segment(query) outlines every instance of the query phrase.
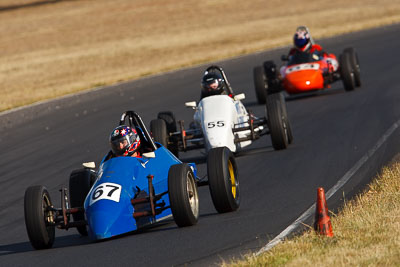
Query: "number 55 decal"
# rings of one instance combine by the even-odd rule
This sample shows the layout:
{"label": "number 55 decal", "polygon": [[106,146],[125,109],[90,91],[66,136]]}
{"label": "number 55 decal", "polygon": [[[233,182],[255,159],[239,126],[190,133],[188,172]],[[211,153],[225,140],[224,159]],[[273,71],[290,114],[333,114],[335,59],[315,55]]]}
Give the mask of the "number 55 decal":
{"label": "number 55 decal", "polygon": [[122,187],[120,185],[113,183],[103,183],[99,185],[92,191],[92,192],[90,196],[90,206],[99,200],[104,199],[119,202],[120,198],[121,190]]}
{"label": "number 55 decal", "polygon": [[208,122],[207,124],[207,128],[222,127],[226,126],[225,125],[225,122],[224,121],[220,121],[214,122],[214,121],[212,122]]}

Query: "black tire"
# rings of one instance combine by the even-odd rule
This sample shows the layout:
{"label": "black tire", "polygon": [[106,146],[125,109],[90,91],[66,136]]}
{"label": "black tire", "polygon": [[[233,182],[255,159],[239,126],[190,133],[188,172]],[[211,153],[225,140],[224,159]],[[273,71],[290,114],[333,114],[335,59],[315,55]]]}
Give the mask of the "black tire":
{"label": "black tire", "polygon": [[195,225],[197,223],[199,215],[199,203],[197,187],[193,172],[188,164],[177,164],[172,166],[169,170],[168,177],[168,185],[170,205],[174,220],[179,227],[183,227]]}
{"label": "black tire", "polygon": [[32,245],[35,249],[44,249],[51,248],[54,242],[55,236],[55,230],[54,219],[55,214],[52,212],[47,210],[47,208],[52,206],[50,196],[47,190],[44,186],[31,186],[25,191],[24,202],[24,208],[25,222],[28,235],[30,241]]}
{"label": "black tire", "polygon": [[350,47],[348,48],[346,48],[343,53],[347,53],[349,56],[350,63],[354,72],[354,76],[355,84],[356,87],[360,87],[361,86],[360,71],[361,73],[360,66],[358,56],[354,49],[355,48]]}
{"label": "black tire", "polygon": [[165,121],[161,119],[154,119],[156,120],[151,120],[150,125],[150,130],[155,141],[158,142],[167,148],[168,144],[168,136],[167,127]]}
{"label": "black tire", "polygon": [[164,112],[159,112],[157,118],[160,119],[164,120],[166,123],[168,133],[173,133],[177,131],[177,127],[175,117],[172,112],[168,111],[162,111]]}
{"label": "black tire", "polygon": [[256,97],[259,104],[265,104],[266,100],[267,92],[267,85],[266,76],[264,70],[265,69],[261,66],[260,66],[253,68],[253,72],[254,84],[256,93]]}
{"label": "black tire", "polygon": [[[95,174],[91,170],[87,169],[81,169],[75,170],[71,173],[69,180],[69,195],[70,205],[72,208],[83,207],[85,199],[90,190],[95,178]],[[74,221],[81,221],[85,220],[84,210],[73,214],[72,215]],[[88,234],[86,225],[76,227],[77,231],[83,236],[87,236]]]}
{"label": "black tire", "polygon": [[266,84],[267,94],[266,98],[270,94],[277,93],[281,92],[283,89],[281,85],[280,81],[278,78],[277,69],[276,64],[272,61],[264,61],[263,66],[266,78]]}
{"label": "black tire", "polygon": [[178,144],[174,142],[171,142],[169,135],[170,132],[176,132],[176,127],[175,118],[170,116],[173,116],[172,113],[168,115],[167,112],[162,112],[157,115],[161,118],[154,120],[152,120],[150,124],[150,130],[152,133],[154,140],[160,143],[169,150],[177,157],[179,157],[179,151]]}
{"label": "black tire", "polygon": [[355,88],[355,81],[354,72],[352,66],[351,67],[350,57],[348,53],[344,53],[340,55],[340,73],[344,88],[347,91],[353,91]]}
{"label": "black tire", "polygon": [[207,170],[210,192],[214,206],[219,213],[224,213],[234,211],[238,209],[240,205],[240,191],[236,161],[232,152],[226,147],[217,147],[219,148],[214,148],[209,151],[207,159]]}
{"label": "black tire", "polygon": [[284,121],[286,126],[288,142],[290,144],[294,143],[293,142],[293,134],[292,132],[290,120],[288,116],[286,102],[284,95],[281,93],[280,92],[281,104],[282,114],[284,118]]}
{"label": "black tire", "polygon": [[286,120],[287,116],[284,114],[286,109],[283,110],[282,97],[282,93],[276,93],[268,95],[266,103],[266,110],[268,122],[268,125],[270,132],[272,144],[275,150],[279,150],[286,149],[289,144],[289,135],[291,135],[291,128],[287,128],[288,125]]}

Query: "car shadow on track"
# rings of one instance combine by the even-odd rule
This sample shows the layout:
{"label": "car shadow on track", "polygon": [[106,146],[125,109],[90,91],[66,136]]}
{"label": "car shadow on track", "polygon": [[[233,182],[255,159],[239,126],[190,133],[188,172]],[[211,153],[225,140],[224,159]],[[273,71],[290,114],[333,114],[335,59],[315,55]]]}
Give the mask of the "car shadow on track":
{"label": "car shadow on track", "polygon": [[[275,151],[272,146],[263,146],[265,147],[249,148],[243,149],[238,152],[234,153],[235,157],[239,157],[263,153],[268,153],[273,152]],[[187,163],[194,163],[199,165],[202,164],[206,164],[207,162],[207,154],[204,153],[203,155],[190,157],[180,158],[181,161]]]}
{"label": "car shadow on track", "polygon": [[264,153],[268,153],[275,152],[274,148],[271,146],[264,146],[266,147],[250,148],[244,149],[238,152],[234,153],[235,157],[240,157],[252,155]]}
{"label": "car shadow on track", "polygon": [[187,163],[204,164],[207,162],[207,156],[205,155],[200,155],[202,156],[197,156],[184,158],[180,158],[181,161]]}
{"label": "car shadow on track", "polygon": [[[79,246],[94,243],[87,237],[83,237],[78,235],[78,234],[74,234],[72,235],[57,237],[56,236],[55,240],[54,244],[52,248],[58,248],[74,246]],[[35,251],[35,249],[31,246],[30,242],[26,241],[28,242],[23,242],[5,245],[1,245],[0,248],[0,258],[2,256],[20,253],[23,253],[31,251]]]}
{"label": "car shadow on track", "polygon": [[329,88],[331,89],[327,89],[310,92],[303,93],[295,95],[286,95],[285,99],[287,102],[299,100],[309,98],[320,97],[332,95],[341,94],[346,93],[343,88]]}

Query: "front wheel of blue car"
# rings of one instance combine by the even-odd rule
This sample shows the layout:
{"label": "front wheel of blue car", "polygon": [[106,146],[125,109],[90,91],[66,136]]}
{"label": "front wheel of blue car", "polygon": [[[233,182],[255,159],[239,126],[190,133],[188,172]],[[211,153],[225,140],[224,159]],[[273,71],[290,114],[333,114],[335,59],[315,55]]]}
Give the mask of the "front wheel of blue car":
{"label": "front wheel of blue car", "polygon": [[210,192],[214,206],[219,213],[224,213],[234,211],[238,209],[240,204],[240,195],[238,173],[235,159],[233,153],[226,147],[217,147],[219,148],[214,148],[209,151],[207,159],[207,169]]}
{"label": "front wheel of blue car", "polygon": [[45,187],[37,185],[39,186],[32,186],[27,189],[25,193],[24,200],[24,208],[25,222],[28,235],[30,241],[32,245],[35,249],[44,249],[51,248],[54,242],[55,238],[55,214],[52,210],[52,204],[49,193]]}
{"label": "front wheel of blue car", "polygon": [[173,166],[169,169],[168,178],[168,185],[170,204],[174,220],[179,227],[191,226],[197,223],[199,215],[199,202],[197,186],[192,170],[188,164],[178,164]]}

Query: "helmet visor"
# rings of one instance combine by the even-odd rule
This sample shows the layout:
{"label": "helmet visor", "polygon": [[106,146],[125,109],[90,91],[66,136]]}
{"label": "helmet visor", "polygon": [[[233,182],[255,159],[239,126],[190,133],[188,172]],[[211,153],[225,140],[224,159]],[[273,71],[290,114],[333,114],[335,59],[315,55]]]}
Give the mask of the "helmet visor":
{"label": "helmet visor", "polygon": [[111,148],[114,154],[117,155],[123,155],[126,150],[130,147],[132,143],[131,138],[129,135],[125,135],[125,136],[119,138],[111,141]]}

